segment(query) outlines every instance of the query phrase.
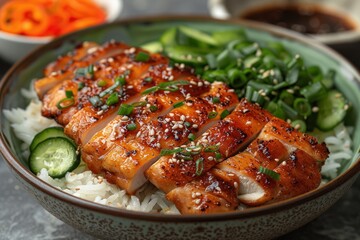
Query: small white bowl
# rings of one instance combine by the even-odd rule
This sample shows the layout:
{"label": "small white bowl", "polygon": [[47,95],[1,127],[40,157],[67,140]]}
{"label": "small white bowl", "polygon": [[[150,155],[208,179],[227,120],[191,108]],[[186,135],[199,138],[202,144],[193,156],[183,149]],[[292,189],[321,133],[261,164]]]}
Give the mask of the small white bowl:
{"label": "small white bowl", "polygon": [[339,14],[354,23],[354,29],[350,31],[324,34],[309,35],[322,43],[326,44],[340,53],[353,63],[356,67],[360,69],[360,56],[358,53],[360,50],[360,1],[358,0],[282,0],[208,0],[208,8],[212,17],[220,19],[239,18],[244,13],[250,10],[256,9],[260,6],[268,6],[288,4],[308,4],[318,6],[322,8],[327,12],[331,13],[333,12]]}
{"label": "small white bowl", "polygon": [[[39,46],[47,43],[51,41],[54,37],[30,37],[8,33],[0,30],[0,58],[1,58],[11,63],[13,63],[25,56],[35,48]],[[106,10],[107,14],[106,22],[112,22],[118,19],[123,7],[123,3],[122,0],[93,0]]]}

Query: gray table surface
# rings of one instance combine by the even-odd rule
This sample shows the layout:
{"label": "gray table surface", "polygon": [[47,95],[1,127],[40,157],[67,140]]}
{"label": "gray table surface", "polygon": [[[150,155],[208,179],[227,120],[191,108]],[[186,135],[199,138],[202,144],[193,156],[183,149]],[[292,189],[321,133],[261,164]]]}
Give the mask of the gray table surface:
{"label": "gray table surface", "polygon": [[[93,238],[77,230],[55,218],[41,207],[30,194],[23,190],[19,183],[13,176],[4,162],[0,157],[0,240],[5,240],[36,239],[40,240],[51,239],[63,240],[68,239],[82,239],[89,240]],[[350,191],[347,192],[344,197],[320,217],[301,228],[280,238],[281,239],[292,239],[296,240],[307,239],[311,239],[328,240],[326,239],[353,240],[360,239],[360,180],[359,178]],[[125,0],[122,14],[120,18],[124,18],[145,15],[174,14],[189,14],[208,15],[206,0]],[[2,76],[11,65],[5,62],[0,59],[0,76]]]}

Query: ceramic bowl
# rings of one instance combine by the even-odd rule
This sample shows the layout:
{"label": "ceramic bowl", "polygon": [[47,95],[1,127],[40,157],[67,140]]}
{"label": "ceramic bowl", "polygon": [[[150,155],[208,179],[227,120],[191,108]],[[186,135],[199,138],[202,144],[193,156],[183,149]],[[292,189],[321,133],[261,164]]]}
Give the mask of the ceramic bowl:
{"label": "ceramic bowl", "polygon": [[[43,45],[51,41],[54,37],[30,37],[8,33],[0,30],[0,58],[1,58],[11,63],[15,62],[29,53],[34,49],[39,46]],[[100,0],[96,0],[96,2],[106,10],[107,14],[107,22],[113,22],[118,18],[120,13],[122,9],[122,0],[110,0],[104,1]]]}
{"label": "ceramic bowl", "polygon": [[240,1],[236,0],[208,0],[208,6],[211,16],[221,19],[237,18],[246,12],[250,10],[256,9],[262,6],[271,6],[291,3],[292,4],[309,4],[318,6],[331,13],[332,12],[343,15],[347,19],[354,24],[354,30],[336,33],[310,35],[320,42],[328,45],[339,52],[343,55],[359,68],[360,68],[360,57],[358,53],[360,50],[360,15],[358,14],[360,10],[360,1],[352,0],[294,0],[290,1],[286,0],[255,0],[257,1],[249,0],[244,0]]}
{"label": "ceramic bowl", "polygon": [[[0,137],[0,145],[3,156],[15,176],[22,184],[40,203],[47,210],[59,219],[72,226],[96,237],[106,239],[235,239],[268,239],[277,237],[298,228],[319,216],[339,199],[350,187],[355,180],[360,169],[360,162],[357,154],[347,168],[335,179],[322,187],[292,199],[268,205],[236,212],[219,214],[186,216],[178,215],[165,215],[153,213],[144,213],[114,208],[83,200],[63,192],[42,181],[32,174],[27,167],[26,160],[21,157],[20,142],[15,136],[2,111],[0,115],[1,132]],[[215,29],[244,29],[250,38],[260,42],[277,41],[282,43],[289,49],[302,55],[308,64],[320,64],[323,69],[335,69],[337,73],[336,85],[347,97],[351,102],[353,107],[347,118],[349,124],[355,127],[352,135],[355,152],[359,151],[360,139],[360,77],[347,61],[329,49],[309,39],[278,28],[260,24],[240,21],[225,21],[196,17],[157,17],[123,21],[99,26],[73,33],[55,40],[34,52],[13,66],[0,83],[0,109],[7,109],[19,107],[23,108],[28,104],[20,92],[20,88],[28,88],[32,79],[40,77],[42,68],[60,54],[65,53],[84,40],[102,42],[114,39],[137,45],[157,39],[166,29],[179,25],[186,25],[207,31]]]}

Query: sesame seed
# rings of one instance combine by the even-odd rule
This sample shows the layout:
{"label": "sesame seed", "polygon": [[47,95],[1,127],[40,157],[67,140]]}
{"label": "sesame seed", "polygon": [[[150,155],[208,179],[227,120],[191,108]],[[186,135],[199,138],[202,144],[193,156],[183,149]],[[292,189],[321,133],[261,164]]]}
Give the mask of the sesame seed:
{"label": "sesame seed", "polygon": [[227,93],[228,92],[231,93],[235,91],[234,89],[228,89]]}
{"label": "sesame seed", "polygon": [[228,173],[227,175],[231,177],[236,176],[232,173]]}
{"label": "sesame seed", "polygon": [[178,128],[178,125],[176,123],[173,127],[172,125],[172,129],[174,130]]}
{"label": "sesame seed", "polygon": [[140,131],[139,131],[136,136],[138,139],[140,137],[141,133]]}
{"label": "sesame seed", "polygon": [[182,63],[179,65],[180,69],[184,69],[185,68],[185,64],[183,63]]}
{"label": "sesame seed", "polygon": [[194,105],[190,102],[187,102],[186,104],[187,106],[191,106]]}
{"label": "sesame seed", "polygon": [[172,120],[169,118],[165,118],[166,123],[167,122],[170,122]]}
{"label": "sesame seed", "polygon": [[191,196],[193,197],[191,198],[196,198],[196,193],[193,192]]}
{"label": "sesame seed", "polygon": [[165,131],[165,133],[169,132],[169,131],[168,127],[167,129],[165,129],[164,133]]}
{"label": "sesame seed", "polygon": [[169,91],[164,91],[165,94],[169,94],[171,92]]}
{"label": "sesame seed", "polygon": [[221,188],[217,186],[216,188],[215,186],[215,190],[220,191],[221,191]]}
{"label": "sesame seed", "polygon": [[209,156],[208,159],[209,161],[213,161],[215,159],[211,156]]}
{"label": "sesame seed", "polygon": [[169,76],[168,80],[171,81],[175,78],[174,77],[172,74],[171,76]]}
{"label": "sesame seed", "polygon": [[318,112],[319,111],[319,107],[315,106],[312,108],[312,112]]}
{"label": "sesame seed", "polygon": [[284,166],[287,164],[286,161],[283,161],[281,164]]}
{"label": "sesame seed", "polygon": [[107,60],[109,63],[114,62],[114,59],[112,58],[108,58]]}
{"label": "sesame seed", "polygon": [[195,195],[196,196],[198,197],[202,195],[200,192],[196,192]]}
{"label": "sesame seed", "polygon": [[131,85],[128,85],[127,88],[128,89],[132,89],[135,88]]}
{"label": "sesame seed", "polygon": [[251,125],[251,121],[248,121],[244,124],[248,125]]}
{"label": "sesame seed", "polygon": [[192,127],[194,128],[198,128],[198,125],[197,124],[193,124]]}
{"label": "sesame seed", "polygon": [[347,104],[345,105],[344,106],[344,110],[348,110],[349,109],[349,105]]}
{"label": "sesame seed", "polygon": [[234,187],[237,188],[238,188],[238,183],[236,182],[234,182]]}
{"label": "sesame seed", "polygon": [[201,200],[202,199],[196,199],[195,202],[196,204],[200,204]]}
{"label": "sesame seed", "polygon": [[194,111],[199,114],[201,114],[201,111],[199,110]]}
{"label": "sesame seed", "polygon": [[170,118],[171,117],[174,117],[174,113],[169,113]]}
{"label": "sesame seed", "polygon": [[155,133],[154,129],[151,129],[149,133],[150,136],[151,134],[151,136],[155,134]]}
{"label": "sesame seed", "polygon": [[180,119],[183,121],[187,120],[186,119],[185,115],[181,115]]}
{"label": "sesame seed", "polygon": [[200,87],[203,86],[203,82],[198,82],[198,86]]}
{"label": "sesame seed", "polygon": [[128,121],[129,119],[129,117],[127,116],[122,116],[121,120],[124,121]]}
{"label": "sesame seed", "polygon": [[194,85],[198,85],[197,84],[195,81],[191,80],[190,83]]}
{"label": "sesame seed", "polygon": [[280,159],[276,158],[274,160],[275,162],[279,162]]}

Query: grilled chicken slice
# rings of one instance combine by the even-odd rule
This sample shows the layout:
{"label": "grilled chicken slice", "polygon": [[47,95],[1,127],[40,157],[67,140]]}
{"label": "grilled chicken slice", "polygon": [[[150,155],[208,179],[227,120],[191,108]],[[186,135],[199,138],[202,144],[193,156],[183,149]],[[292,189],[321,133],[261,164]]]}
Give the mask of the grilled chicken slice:
{"label": "grilled chicken slice", "polygon": [[64,71],[70,67],[74,62],[81,61],[88,53],[88,51],[92,51],[92,49],[96,49],[100,46],[97,43],[93,42],[84,42],[75,47],[73,51],[65,55],[59,57],[53,62],[47,65],[43,72],[45,77],[46,76],[56,75],[60,73],[60,71]]}
{"label": "grilled chicken slice", "polygon": [[[122,43],[114,42],[109,42],[101,46],[97,47],[89,46],[86,52],[87,54],[78,61],[73,61],[64,69],[58,70],[57,72],[53,71],[50,75],[38,80],[34,83],[34,88],[38,95],[39,99],[42,99],[46,92],[53,88],[55,86],[66,80],[70,80],[74,78],[77,69],[87,67],[93,64],[98,64],[105,66],[110,63],[114,61],[114,57],[118,56],[126,51],[129,54],[133,55],[136,50],[135,48],[131,48],[127,45]],[[51,70],[46,70],[47,72]],[[51,67],[48,68],[51,69]]]}
{"label": "grilled chicken slice", "polygon": [[264,140],[277,139],[290,148],[297,148],[302,150],[311,156],[320,163],[318,165],[322,165],[327,158],[329,153],[328,149],[324,143],[319,144],[316,138],[309,135],[296,130],[291,125],[284,121],[278,118],[274,118],[271,123],[265,126],[264,130]]}
{"label": "grilled chicken slice", "polygon": [[250,103],[243,99],[234,111],[224,119],[217,123],[217,125],[211,128],[195,141],[189,144],[180,152],[174,155],[162,157],[146,171],[146,176],[153,184],[164,192],[168,192],[177,187],[182,186],[191,181],[198,176],[203,174],[213,167],[213,166],[243,149],[257,136],[264,126],[272,117],[269,113],[256,105]]}
{"label": "grilled chicken slice", "polygon": [[299,149],[298,149],[290,154],[289,158],[285,161],[273,170],[279,174],[280,174],[280,178],[278,182],[279,189],[273,201],[278,201],[291,198],[310,191],[316,189],[320,185],[321,181],[321,174],[319,168],[318,162],[314,160],[315,159],[305,152]]}
{"label": "grilled chicken slice", "polygon": [[[213,118],[209,118],[209,114],[213,112],[217,112],[221,113],[225,110],[232,110],[238,102],[237,97],[224,83],[212,83],[210,92],[206,93],[200,97],[192,97],[185,100],[183,105],[174,109],[169,113],[151,121],[147,124],[142,126],[137,134],[137,138],[123,143],[119,146],[114,146],[103,159],[103,167],[109,171],[109,180],[124,189],[129,193],[132,194],[147,181],[144,175],[145,170],[153,164],[159,157],[161,149],[172,148],[179,146],[187,142],[190,134],[195,136],[199,136],[218,121],[220,117],[219,114]],[[219,98],[219,101],[212,101],[215,97]],[[187,126],[185,122],[189,123]]]}
{"label": "grilled chicken slice", "polygon": [[[312,149],[316,149],[316,155],[312,150],[312,156],[301,149],[308,149],[308,142],[314,142],[317,140],[312,137],[292,129],[290,125],[282,120],[273,118],[264,128],[256,139],[248,147],[245,151],[233,156],[218,164],[214,168],[209,171],[209,175],[215,170],[221,170],[222,174],[217,175],[217,179],[227,179],[229,175],[236,176],[237,180],[234,186],[239,201],[249,206],[258,206],[263,204],[290,198],[309,191],[319,186],[321,180],[320,169],[317,161],[323,161],[327,156],[327,149],[321,144],[316,143],[312,145]],[[237,205],[231,205],[231,208],[224,208],[220,205],[207,204],[202,201],[196,201],[201,205],[191,204],[187,204],[192,201],[187,195],[189,190],[201,185],[203,189],[208,187],[200,177],[182,187],[175,188],[167,194],[167,198],[175,203],[179,210],[183,213],[201,213],[207,208],[211,208],[210,212],[226,211],[230,211]],[[232,196],[222,195],[222,202],[232,202]],[[260,167],[264,168],[274,173],[273,175],[260,172]],[[287,131],[292,137],[284,138],[283,131]],[[322,157],[315,160],[314,156]],[[279,179],[275,177],[278,173]]]}
{"label": "grilled chicken slice", "polygon": [[[49,118],[54,118],[60,125],[66,125],[70,120],[74,114],[82,108],[92,105],[90,98],[97,95],[106,89],[114,85],[118,76],[123,75],[130,69],[134,68],[128,77],[130,79],[134,78],[136,79],[149,69],[152,64],[166,62],[166,59],[160,55],[156,54],[152,55],[152,56],[147,63],[133,61],[133,54],[129,54],[127,50],[118,55],[113,61],[104,63],[100,62],[89,66],[90,69],[85,71],[93,71],[93,74],[85,74],[75,75],[73,79],[63,81],[46,93],[43,99],[42,115]],[[63,109],[59,109],[58,101],[61,101],[61,97],[65,98],[65,91],[71,91],[73,95],[73,104],[70,106]],[[108,95],[102,98],[105,102]],[[83,88],[79,91],[78,91],[79,85]],[[134,91],[128,91],[128,93],[137,93]]]}
{"label": "grilled chicken slice", "polygon": [[[102,157],[112,148],[116,145],[120,145],[124,141],[128,141],[136,137],[140,126],[146,124],[152,119],[165,114],[172,110],[173,106],[177,104],[181,104],[186,98],[190,98],[192,96],[198,96],[205,92],[209,91],[209,83],[199,79],[193,75],[189,70],[174,68],[171,69],[174,79],[181,79],[186,81],[190,84],[178,86],[179,90],[177,91],[158,91],[145,95],[141,98],[139,103],[143,103],[143,105],[134,108],[133,112],[128,116],[117,116],[105,127],[94,135],[88,143],[83,146],[82,151],[82,158],[93,172],[99,173],[102,169]],[[129,130],[127,127],[135,124],[136,128]],[[157,77],[162,78],[162,76]]]}
{"label": "grilled chicken slice", "polygon": [[187,184],[181,188],[176,188],[168,193],[166,196],[168,200],[172,201],[177,207],[179,211],[183,214],[213,213],[233,211],[238,207],[239,203],[237,196],[239,183],[238,178],[233,175],[218,169],[212,169],[204,174],[195,181]]}

